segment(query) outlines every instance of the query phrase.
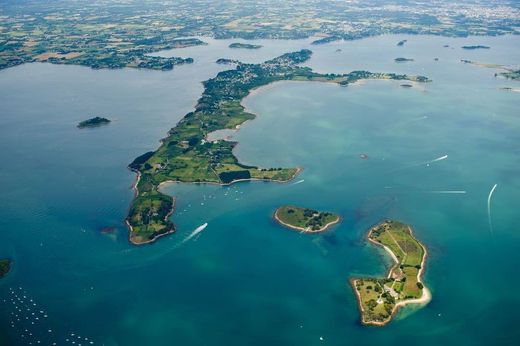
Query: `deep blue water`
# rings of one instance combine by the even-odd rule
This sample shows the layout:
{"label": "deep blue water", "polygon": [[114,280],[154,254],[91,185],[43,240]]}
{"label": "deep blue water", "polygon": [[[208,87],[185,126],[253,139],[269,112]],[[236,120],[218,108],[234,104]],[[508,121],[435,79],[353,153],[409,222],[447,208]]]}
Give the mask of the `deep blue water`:
{"label": "deep blue water", "polygon": [[[307,41],[260,41],[265,47],[257,51],[227,49],[229,42],[209,40],[210,45],[159,53],[195,57],[196,63],[165,72],[127,70],[97,71],[82,67],[31,64],[0,71],[0,172],[2,192],[0,200],[0,256],[13,259],[13,271],[0,282],[0,345],[44,344],[153,345],[324,345],[420,343],[424,345],[514,345],[520,341],[517,293],[520,234],[517,209],[520,204],[520,93],[502,91],[501,87],[520,88],[520,83],[493,77],[497,70],[462,64],[459,59],[511,65],[520,61],[519,37],[449,39],[438,37],[383,36],[364,40],[310,47]],[[232,57],[251,62],[259,62],[305,46],[316,52],[307,65],[321,72],[346,72],[357,69],[427,75],[434,82],[407,89],[392,81],[369,81],[346,87],[315,83],[280,82],[261,90],[243,103],[259,117],[245,125],[234,137],[241,142],[234,151],[243,162],[264,166],[304,166],[298,184],[242,183],[227,187],[183,184],[163,188],[178,198],[177,212],[173,216],[179,232],[150,246],[130,246],[123,221],[133,195],[130,187],[135,177],[125,166],[137,156],[156,147],[169,128],[190,111],[202,91],[201,82],[227,67],[212,63],[219,57]],[[363,240],[368,227],[386,217],[410,223],[429,252],[425,280],[434,297],[426,307],[403,309],[391,324],[383,328],[361,327],[356,299],[347,281],[352,276],[385,274],[391,259]],[[304,235],[281,228],[270,218],[276,206],[289,203],[337,212],[345,220],[325,235]],[[76,122],[98,115],[115,119],[109,126],[78,131]],[[206,222],[208,226],[197,238],[182,242],[198,226]],[[486,44],[491,50],[463,51],[461,45]],[[491,202],[491,216],[487,210],[488,193],[494,184],[498,184]],[[395,64],[394,57],[414,58],[414,62]],[[102,227],[117,227],[116,234],[101,234]],[[395,46],[403,38],[409,39],[404,47]]]}

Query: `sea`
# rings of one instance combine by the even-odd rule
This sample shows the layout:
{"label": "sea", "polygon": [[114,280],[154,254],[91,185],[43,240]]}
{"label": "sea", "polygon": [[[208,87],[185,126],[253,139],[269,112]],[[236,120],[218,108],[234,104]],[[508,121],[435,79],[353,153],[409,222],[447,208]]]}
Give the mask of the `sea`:
{"label": "sea", "polygon": [[[435,36],[386,35],[314,46],[311,40],[218,40],[202,37],[208,45],[158,52],[153,55],[191,57],[196,61],[167,72],[134,69],[94,70],[86,67],[32,63],[0,71],[0,258],[12,259],[12,271],[0,281],[0,345],[178,345],[182,346],[251,345],[520,345],[520,304],[518,267],[520,263],[520,82],[494,76],[505,70],[460,62],[464,60],[517,67],[520,60],[520,36],[450,38]],[[302,171],[291,183],[243,182],[229,186],[174,184],[165,186],[161,191],[176,197],[176,210],[172,217],[178,231],[149,245],[132,246],[123,222],[134,194],[131,188],[136,176],[126,167],[135,157],[157,148],[160,140],[194,106],[203,89],[201,82],[232,66],[215,64],[217,58],[229,58],[256,64],[305,47],[315,53],[304,65],[323,73],[345,73],[355,70],[426,75],[432,82],[403,87],[408,82],[371,80],[344,86],[315,82],[279,82],[258,89],[243,100],[243,105],[258,116],[229,136],[239,142],[234,151],[242,163],[266,167],[302,167]],[[388,218],[411,224],[417,239],[428,249],[424,280],[433,297],[427,305],[403,307],[386,327],[362,326],[357,300],[348,280],[354,277],[384,277],[392,264],[388,254],[366,241],[367,229]],[[322,234],[303,234],[280,227],[272,218],[275,208],[288,204],[333,212],[342,216],[342,222]],[[78,122],[96,116],[113,119],[108,126],[78,130]],[[264,46],[255,50],[227,48],[231,42],[248,42]],[[463,45],[487,45],[489,49],[463,50]],[[396,64],[398,56],[414,60]]]}

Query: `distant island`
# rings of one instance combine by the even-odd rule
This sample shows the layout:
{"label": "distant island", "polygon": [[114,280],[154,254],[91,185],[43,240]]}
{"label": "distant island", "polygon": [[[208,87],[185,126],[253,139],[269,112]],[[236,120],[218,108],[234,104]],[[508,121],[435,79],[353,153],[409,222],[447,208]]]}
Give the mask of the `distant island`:
{"label": "distant island", "polygon": [[81,129],[84,128],[89,128],[96,127],[109,124],[112,121],[106,118],[96,116],[96,117],[86,120],[80,122],[77,126],[77,127]]}
{"label": "distant island", "polygon": [[467,50],[486,49],[490,49],[490,47],[489,46],[479,45],[465,45],[467,46],[463,46],[460,48]]}
{"label": "distant island", "polygon": [[229,48],[240,49],[259,49],[263,47],[262,45],[258,45],[245,43],[240,43],[236,42],[238,43],[233,43],[229,45]]}
{"label": "distant island", "polygon": [[224,58],[220,58],[216,60],[217,65],[218,64],[225,64],[223,65],[232,64],[236,64],[240,63],[240,61],[235,59]]}
{"label": "distant island", "polygon": [[503,72],[499,74],[501,76],[507,78],[505,79],[510,79],[518,81],[520,80],[520,70],[510,70],[507,72]]}
{"label": "distant island", "polygon": [[11,268],[11,261],[8,259],[0,259],[0,278],[4,277],[10,270]]}
{"label": "distant island", "polygon": [[402,62],[409,62],[414,61],[414,59],[399,57],[397,58],[395,58],[394,61],[399,63]]}
{"label": "distant island", "polygon": [[407,83],[399,85],[404,88],[412,88],[413,86],[412,84]]}
{"label": "distant island", "polygon": [[410,226],[397,221],[387,220],[369,230],[368,237],[369,241],[384,248],[394,261],[395,265],[390,270],[386,278],[357,278],[351,279],[351,283],[358,299],[362,324],[382,326],[387,324],[400,307],[410,304],[424,304],[430,301],[430,293],[421,280],[427,253],[425,247],[415,239]]}
{"label": "distant island", "polygon": [[296,207],[297,206],[282,206],[277,209],[274,214],[274,219],[283,226],[306,233],[316,233],[328,230],[331,226],[341,221],[339,216],[329,212],[320,212],[312,209]]}
{"label": "distant island", "polygon": [[137,173],[137,179],[134,185],[136,194],[129,211],[126,223],[130,230],[129,240],[134,244],[142,244],[152,242],[160,237],[175,232],[175,227],[169,218],[174,210],[174,198],[158,191],[161,185],[168,182],[208,183],[226,185],[240,181],[257,180],[280,182],[286,182],[292,179],[300,172],[301,168],[264,168],[241,164],[232,152],[237,143],[225,140],[208,140],[208,134],[218,130],[238,128],[245,121],[254,119],[255,115],[245,111],[240,102],[254,89],[279,81],[305,81],[323,82],[347,85],[362,79],[386,79],[428,82],[429,78],[422,76],[412,76],[389,73],[374,73],[366,71],[355,71],[345,74],[325,74],[313,72],[309,67],[297,66],[308,60],[313,52],[309,50],[304,49],[296,52],[287,53],[263,63],[255,64],[238,63],[235,69],[219,72],[216,77],[203,82],[204,90],[193,111],[185,115],[161,142],[159,149],[140,155],[128,167]]}
{"label": "distant island", "polygon": [[407,42],[406,38],[405,40],[402,40],[397,43],[397,46],[405,46],[403,45]]}

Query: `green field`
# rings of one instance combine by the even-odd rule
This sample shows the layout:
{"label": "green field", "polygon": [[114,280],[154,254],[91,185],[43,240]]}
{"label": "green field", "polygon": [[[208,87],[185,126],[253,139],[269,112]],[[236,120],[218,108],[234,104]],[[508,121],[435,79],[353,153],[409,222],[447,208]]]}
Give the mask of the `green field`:
{"label": "green field", "polygon": [[11,261],[8,259],[0,259],[0,278],[1,278],[7,274],[10,270],[11,266]]}
{"label": "green field", "polygon": [[374,227],[369,231],[368,238],[371,242],[385,247],[395,255],[397,262],[391,269],[386,278],[356,278],[351,280],[357,295],[361,312],[361,319],[364,324],[383,325],[390,321],[400,303],[421,298],[425,292],[424,286],[420,279],[420,271],[426,255],[425,248],[413,236],[410,226],[396,221],[386,221]]}
{"label": "green field", "polygon": [[281,206],[275,212],[275,219],[283,225],[287,227],[299,230],[303,232],[319,232],[327,230],[329,225],[335,224],[341,220],[339,216],[329,212],[322,212],[311,209],[292,206]]}

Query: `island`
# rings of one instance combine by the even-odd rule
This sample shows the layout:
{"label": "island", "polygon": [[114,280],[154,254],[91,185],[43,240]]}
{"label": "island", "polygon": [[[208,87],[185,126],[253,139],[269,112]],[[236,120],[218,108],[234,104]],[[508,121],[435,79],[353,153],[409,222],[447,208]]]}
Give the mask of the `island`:
{"label": "island", "polygon": [[467,46],[463,46],[460,48],[467,50],[486,49],[490,49],[490,47],[489,46],[479,45],[465,45]]}
{"label": "island", "polygon": [[84,128],[91,128],[109,124],[112,121],[108,119],[103,117],[96,116],[96,117],[85,120],[80,122],[77,126],[77,127],[81,129]]}
{"label": "island", "polygon": [[287,53],[266,62],[257,64],[238,63],[234,69],[219,72],[216,77],[203,82],[204,90],[193,111],[185,115],[161,142],[159,149],[140,155],[128,167],[138,174],[134,185],[135,196],[126,219],[126,223],[130,230],[129,240],[134,244],[143,244],[152,242],[160,237],[175,232],[175,226],[169,219],[174,210],[174,198],[159,192],[161,185],[168,182],[207,183],[226,185],[241,181],[260,180],[278,182],[286,182],[294,178],[301,169],[297,167],[291,168],[264,168],[241,164],[232,152],[237,142],[222,140],[209,140],[208,135],[216,130],[236,129],[246,121],[254,119],[255,115],[245,111],[240,102],[254,89],[279,81],[289,81],[325,82],[346,85],[362,79],[389,79],[428,82],[429,78],[422,76],[412,76],[389,73],[374,73],[366,71],[354,71],[347,74],[323,74],[314,72],[308,67],[298,66],[311,57],[312,51],[305,49],[295,52]]}
{"label": "island", "polygon": [[387,220],[369,229],[368,240],[372,243],[382,247],[392,258],[395,264],[389,271],[386,278],[351,278],[351,284],[356,294],[361,315],[361,322],[366,325],[384,326],[388,323],[399,308],[409,304],[425,304],[431,299],[430,293],[421,279],[427,254],[426,249],[413,235],[411,226],[397,221]]}
{"label": "island", "polygon": [[10,270],[11,268],[11,261],[8,259],[0,259],[0,278],[4,277]]}
{"label": "island", "polygon": [[397,43],[397,46],[405,46],[403,45],[407,42],[406,38],[405,40],[402,40]]}
{"label": "island", "polygon": [[305,233],[317,233],[326,231],[333,225],[339,223],[341,218],[339,216],[329,212],[322,212],[311,209],[292,206],[283,206],[278,208],[277,208],[274,214],[274,219],[280,224],[286,227]]}
{"label": "island", "polygon": [[404,88],[412,88],[413,86],[413,85],[408,83],[404,83],[404,84],[399,85]]}
{"label": "island", "polygon": [[508,72],[503,72],[499,74],[501,76],[506,78],[507,79],[518,81],[520,80],[520,70],[508,70]]}
{"label": "island", "polygon": [[231,43],[229,46],[229,48],[236,49],[259,49],[263,47],[262,45],[257,45],[253,44],[234,42],[236,43]]}
{"label": "island", "polygon": [[222,58],[220,58],[216,60],[216,63],[219,64],[227,65],[232,64],[236,64],[240,63],[240,61],[236,59]]}
{"label": "island", "polygon": [[409,62],[414,61],[414,59],[399,57],[397,58],[395,58],[394,61],[399,63],[404,62]]}

